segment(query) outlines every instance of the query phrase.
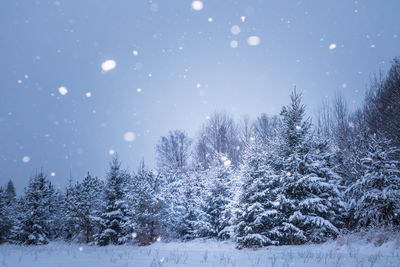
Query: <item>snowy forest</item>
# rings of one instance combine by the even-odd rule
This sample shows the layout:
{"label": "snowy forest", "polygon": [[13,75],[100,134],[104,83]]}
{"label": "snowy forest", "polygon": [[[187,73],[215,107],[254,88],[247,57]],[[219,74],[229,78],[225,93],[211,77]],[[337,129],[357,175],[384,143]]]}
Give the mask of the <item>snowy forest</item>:
{"label": "snowy forest", "polygon": [[119,157],[114,155],[104,179],[88,175],[77,181],[71,180],[65,190],[57,190],[43,170],[30,178],[23,195],[17,197],[12,180],[0,187],[0,242],[33,245],[46,244],[53,240],[91,244],[100,246],[126,244],[148,245],[161,240],[190,240],[199,238],[230,239],[235,241],[238,248],[321,243],[347,232],[370,228],[388,228],[398,230],[400,217],[400,58],[394,58],[389,72],[372,80],[362,106],[354,110],[348,106],[345,99],[338,94],[334,100],[323,102],[315,119],[311,120],[302,101],[301,90],[295,88],[278,115],[270,116],[263,113],[253,121],[245,119],[236,122],[228,112],[215,112],[201,127],[196,137],[191,138],[182,130],[173,130],[160,138],[156,147],[157,167],[151,170],[144,161],[139,163],[136,171],[132,174],[124,168]]}

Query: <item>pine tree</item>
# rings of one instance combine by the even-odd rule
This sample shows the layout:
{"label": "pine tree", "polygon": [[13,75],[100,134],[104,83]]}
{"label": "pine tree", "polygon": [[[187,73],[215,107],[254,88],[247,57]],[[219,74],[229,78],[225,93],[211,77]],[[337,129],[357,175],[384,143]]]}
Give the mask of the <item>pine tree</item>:
{"label": "pine tree", "polygon": [[8,201],[9,204],[13,202],[15,202],[16,195],[15,188],[13,184],[12,180],[9,180],[8,185],[7,183],[7,187],[5,191]]}
{"label": "pine tree", "polygon": [[253,141],[246,149],[244,155],[244,162],[239,172],[242,182],[239,201],[240,209],[237,220],[236,233],[236,240],[240,247],[260,247],[269,245],[278,244],[274,235],[275,229],[279,224],[280,220],[277,208],[276,195],[274,191],[277,186],[277,180],[269,161],[271,157],[266,148],[258,143]]}
{"label": "pine tree", "polygon": [[6,192],[6,190],[5,192],[1,186],[0,188],[0,244],[8,240],[10,232],[10,228],[12,223],[10,219],[10,209],[8,201],[8,196]]}
{"label": "pine tree", "polygon": [[191,181],[189,173],[183,170],[175,170],[171,169],[167,171],[165,168],[161,174],[160,172],[160,179],[165,181],[165,186],[161,188],[160,192],[166,204],[163,221],[165,222],[166,226],[165,232],[163,235],[169,236],[173,238],[177,238],[190,239],[192,235],[193,229],[190,219],[192,214],[192,211],[190,207],[193,200],[193,184]]}
{"label": "pine tree", "polygon": [[368,149],[365,156],[362,160],[364,172],[361,178],[350,187],[349,192],[354,196],[359,196],[353,203],[355,220],[360,227],[375,226],[399,225],[400,221],[399,215],[400,209],[400,166],[399,162],[393,158],[398,150],[395,148],[388,139],[382,136],[372,135],[368,141]]}
{"label": "pine tree", "polygon": [[132,204],[131,221],[133,222],[132,227],[135,234],[140,245],[147,245],[155,241],[160,236],[162,226],[162,213],[164,209],[164,201],[160,189],[163,184],[157,172],[147,169],[143,161],[140,165],[138,173],[134,175],[131,192],[129,197]]}
{"label": "pine tree", "polygon": [[101,194],[103,191],[103,183],[96,177],[92,177],[88,172],[88,174],[81,183],[79,183],[77,187],[78,195],[78,223],[80,227],[80,232],[83,234],[85,243],[88,243],[92,241],[93,234],[94,234],[98,227],[99,218],[100,212],[100,202]]}
{"label": "pine tree", "polygon": [[66,189],[64,201],[63,209],[65,213],[64,215],[65,221],[63,229],[64,231],[64,239],[68,241],[74,240],[77,236],[79,232],[78,217],[78,198],[77,185],[74,185],[71,178],[68,180],[68,185]]}
{"label": "pine tree", "polygon": [[121,169],[121,164],[116,155],[110,164],[110,168],[107,174],[107,178],[104,193],[104,207],[99,221],[100,225],[100,233],[97,234],[95,238],[97,243],[102,246],[110,244],[122,244],[128,242],[130,230],[129,227],[128,206],[126,196],[127,185],[129,178],[129,174],[125,171]]}
{"label": "pine tree", "polygon": [[21,243],[39,245],[48,243],[51,235],[51,229],[52,219],[51,212],[53,208],[52,196],[54,189],[42,171],[38,174],[30,179],[29,184],[25,191],[25,195],[23,203],[23,214],[21,218],[21,232],[19,235]]}
{"label": "pine tree", "polygon": [[229,237],[229,229],[232,215],[230,210],[228,208],[233,195],[231,191],[232,185],[232,178],[231,161],[225,156],[219,153],[219,156],[215,159],[210,168],[205,172],[206,176],[205,182],[206,188],[205,195],[203,196],[202,209],[199,219],[201,220],[199,229],[198,230],[198,235],[205,237],[216,237],[220,239],[225,239]]}
{"label": "pine tree", "polygon": [[277,169],[280,180],[280,185],[277,191],[278,195],[279,209],[284,216],[283,223],[279,230],[280,240],[280,244],[297,244],[309,241],[316,242],[321,242],[331,237],[335,237],[339,232],[337,225],[339,214],[333,211],[340,211],[341,200],[339,192],[336,185],[332,182],[335,175],[332,169],[314,147],[311,132],[311,124],[308,119],[304,120],[305,112],[305,107],[301,102],[301,95],[294,92],[291,96],[291,104],[283,108],[281,113],[282,119],[282,128],[280,132],[281,143],[280,148],[280,158],[277,165]]}
{"label": "pine tree", "polygon": [[66,191],[64,204],[66,225],[65,228],[65,239],[70,240],[76,239],[81,242],[89,243],[93,241],[94,234],[98,232],[101,210],[101,200],[103,189],[103,184],[97,177],[93,177],[89,174],[84,178],[82,182],[72,185],[72,181],[70,181]]}

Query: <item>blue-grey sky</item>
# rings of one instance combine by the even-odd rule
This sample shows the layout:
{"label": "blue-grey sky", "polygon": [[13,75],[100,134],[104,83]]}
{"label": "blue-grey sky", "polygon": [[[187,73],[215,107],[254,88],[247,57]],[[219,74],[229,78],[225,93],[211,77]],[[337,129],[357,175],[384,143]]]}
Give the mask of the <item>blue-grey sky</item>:
{"label": "blue-grey sky", "polygon": [[[333,98],[335,91],[341,91],[351,105],[360,105],[372,74],[388,68],[391,59],[400,55],[400,0],[320,1],[258,1],[203,0],[202,10],[194,10],[190,0],[132,0],[128,1],[90,0],[14,0],[0,2],[0,186],[12,178],[20,194],[32,174],[42,167],[57,186],[64,187],[70,174],[76,179],[81,179],[87,171],[103,178],[110,159],[110,152],[117,151],[125,166],[134,171],[142,157],[152,166],[154,165],[154,147],[159,137],[174,129],[184,129],[194,138],[200,126],[214,110],[224,110],[239,118],[246,114],[254,118],[262,112],[275,115],[289,99],[289,93],[295,84],[303,94],[310,116],[324,98]],[[102,71],[102,63],[111,60],[117,64],[113,70]],[[249,40],[260,40],[259,45],[248,45],[249,36],[256,36]]]}

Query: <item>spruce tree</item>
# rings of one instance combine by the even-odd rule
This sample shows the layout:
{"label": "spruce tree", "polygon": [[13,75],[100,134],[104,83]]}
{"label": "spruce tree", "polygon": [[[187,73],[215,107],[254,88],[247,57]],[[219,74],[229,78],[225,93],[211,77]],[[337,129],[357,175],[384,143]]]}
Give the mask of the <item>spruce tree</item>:
{"label": "spruce tree", "polygon": [[5,191],[8,201],[9,204],[13,202],[15,202],[16,195],[15,188],[13,184],[12,180],[9,180],[8,184],[7,182],[7,187]]}
{"label": "spruce tree", "polygon": [[216,237],[220,239],[224,239],[229,237],[229,233],[228,229],[230,226],[231,216],[232,216],[231,212],[228,208],[233,195],[231,191],[232,187],[232,172],[230,160],[223,154],[218,154],[218,157],[213,162],[208,170],[206,170],[205,183],[206,188],[202,203],[202,208],[200,216],[201,224],[197,235],[205,237]]}
{"label": "spruce tree", "polygon": [[147,169],[143,161],[140,165],[138,172],[133,178],[132,187],[129,197],[132,205],[131,217],[133,232],[136,236],[136,239],[140,245],[147,245],[157,240],[161,233],[161,228],[163,227],[162,218],[163,218],[162,213],[164,211],[165,203],[160,190],[163,184],[157,172]]}
{"label": "spruce tree", "polygon": [[104,193],[103,208],[99,221],[100,225],[100,231],[96,236],[96,243],[102,246],[110,244],[122,244],[128,241],[130,232],[129,228],[128,205],[126,197],[127,184],[129,179],[129,174],[125,171],[121,169],[121,164],[116,155],[110,163],[110,168],[107,175]]}
{"label": "spruce tree", "polygon": [[399,214],[400,210],[400,166],[399,161],[395,160],[395,156],[398,149],[391,144],[390,140],[381,135],[371,135],[368,141],[368,149],[362,161],[364,172],[361,178],[352,185],[349,190],[351,195],[358,196],[352,204],[354,211],[355,221],[358,222],[358,226],[364,227],[371,226],[379,226],[398,225],[400,222]]}
{"label": "spruce tree", "polygon": [[240,209],[237,220],[236,233],[236,240],[240,247],[260,247],[270,245],[277,244],[275,233],[275,229],[279,224],[280,220],[277,208],[276,195],[274,190],[277,188],[277,180],[273,170],[270,164],[271,155],[266,148],[258,143],[253,141],[246,149],[244,153],[244,161],[239,173],[242,183],[240,192],[239,205]]}
{"label": "spruce tree", "polygon": [[0,188],[0,244],[8,240],[8,238],[10,233],[10,229],[12,222],[10,219],[10,210],[8,202],[8,197],[6,191],[5,192],[1,186]]}
{"label": "spruce tree", "polygon": [[30,179],[28,187],[26,188],[23,203],[23,214],[21,218],[21,225],[20,242],[26,244],[40,245],[48,243],[51,235],[51,231],[52,217],[51,213],[54,203],[52,203],[52,195],[54,189],[49,181],[42,171]]}
{"label": "spruce tree", "polygon": [[311,132],[311,124],[309,119],[304,119],[305,113],[305,107],[301,102],[301,95],[294,92],[291,96],[291,102],[289,106],[283,108],[281,113],[282,119],[282,127],[280,133],[281,142],[280,147],[280,159],[278,160],[277,169],[280,180],[280,185],[277,191],[278,195],[279,209],[280,213],[284,216],[282,225],[279,230],[280,239],[280,243],[285,244],[300,244],[308,241],[317,242],[325,241],[327,238],[334,237],[339,234],[338,225],[338,217],[341,215],[334,212],[339,210],[342,203],[339,192],[336,185],[333,181],[335,175],[332,169],[320,154],[322,152],[315,149]]}

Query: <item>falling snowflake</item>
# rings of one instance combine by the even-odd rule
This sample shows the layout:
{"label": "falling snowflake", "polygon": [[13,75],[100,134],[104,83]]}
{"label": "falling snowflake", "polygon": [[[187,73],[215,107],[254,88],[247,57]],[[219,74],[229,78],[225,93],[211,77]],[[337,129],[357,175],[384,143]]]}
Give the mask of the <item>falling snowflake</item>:
{"label": "falling snowflake", "polygon": [[105,72],[109,71],[115,68],[116,66],[116,62],[113,60],[108,60],[104,61],[101,65],[102,70]]}
{"label": "falling snowflake", "polygon": [[53,177],[57,174],[55,172],[51,172],[50,176],[51,175]]}
{"label": "falling snowflake", "polygon": [[133,142],[136,138],[136,137],[135,133],[131,132],[126,132],[123,137],[125,138],[123,139],[127,142]]}
{"label": "falling snowflake", "polygon": [[79,251],[83,251],[83,247],[79,247]]}
{"label": "falling snowflake", "polygon": [[141,88],[137,88],[137,92],[139,93],[143,90]]}
{"label": "falling snowflake", "polygon": [[231,27],[231,33],[235,35],[238,35],[240,32],[241,31],[239,26],[237,25],[235,25]]}
{"label": "falling snowflake", "polygon": [[233,39],[230,43],[230,46],[233,48],[237,48],[238,46],[238,41],[234,40]]}
{"label": "falling snowflake", "polygon": [[62,86],[58,88],[59,93],[64,96],[65,95],[68,93],[68,89],[67,91],[66,87]]}
{"label": "falling snowflake", "polygon": [[343,83],[342,86],[343,89],[346,89],[347,88],[347,84],[345,83]]}
{"label": "falling snowflake", "polygon": [[157,239],[157,242],[160,242],[161,241],[161,237],[160,235]]}
{"label": "falling snowflake", "polygon": [[245,16],[241,16],[240,18],[243,23],[245,22],[246,18]]}
{"label": "falling snowflake", "polygon": [[108,152],[109,155],[114,155],[115,154],[115,150],[114,149],[110,149]]}
{"label": "falling snowflake", "polygon": [[247,41],[248,43],[248,45],[253,46],[258,46],[260,43],[260,38],[257,36],[250,36]]}
{"label": "falling snowflake", "polygon": [[301,128],[302,127],[297,125],[295,126],[296,130],[300,130]]}
{"label": "falling snowflake", "polygon": [[329,49],[332,50],[336,49],[337,45],[334,43],[333,43],[329,45]]}
{"label": "falling snowflake", "polygon": [[203,2],[201,1],[193,1],[192,4],[192,9],[196,11],[199,11],[203,9]]}
{"label": "falling snowflake", "polygon": [[138,56],[139,52],[137,50],[133,50],[132,53],[134,56]]}
{"label": "falling snowflake", "polygon": [[131,234],[133,238],[136,238],[137,237],[137,233],[135,232]]}
{"label": "falling snowflake", "polygon": [[211,22],[209,23],[213,22],[213,18],[211,17],[210,17],[208,18],[208,22]]}
{"label": "falling snowflake", "polygon": [[86,97],[89,98],[92,96],[91,92],[86,92]]}
{"label": "falling snowflake", "polygon": [[200,82],[199,84],[198,82],[196,85],[196,88],[200,88],[201,86]]}
{"label": "falling snowflake", "polygon": [[22,158],[22,162],[25,163],[26,163],[30,162],[31,158],[29,156],[25,156]]}
{"label": "falling snowflake", "polygon": [[22,80],[18,80],[17,83],[20,84],[22,83]]}
{"label": "falling snowflake", "polygon": [[292,174],[290,171],[286,173],[287,174],[285,175],[290,177]]}

